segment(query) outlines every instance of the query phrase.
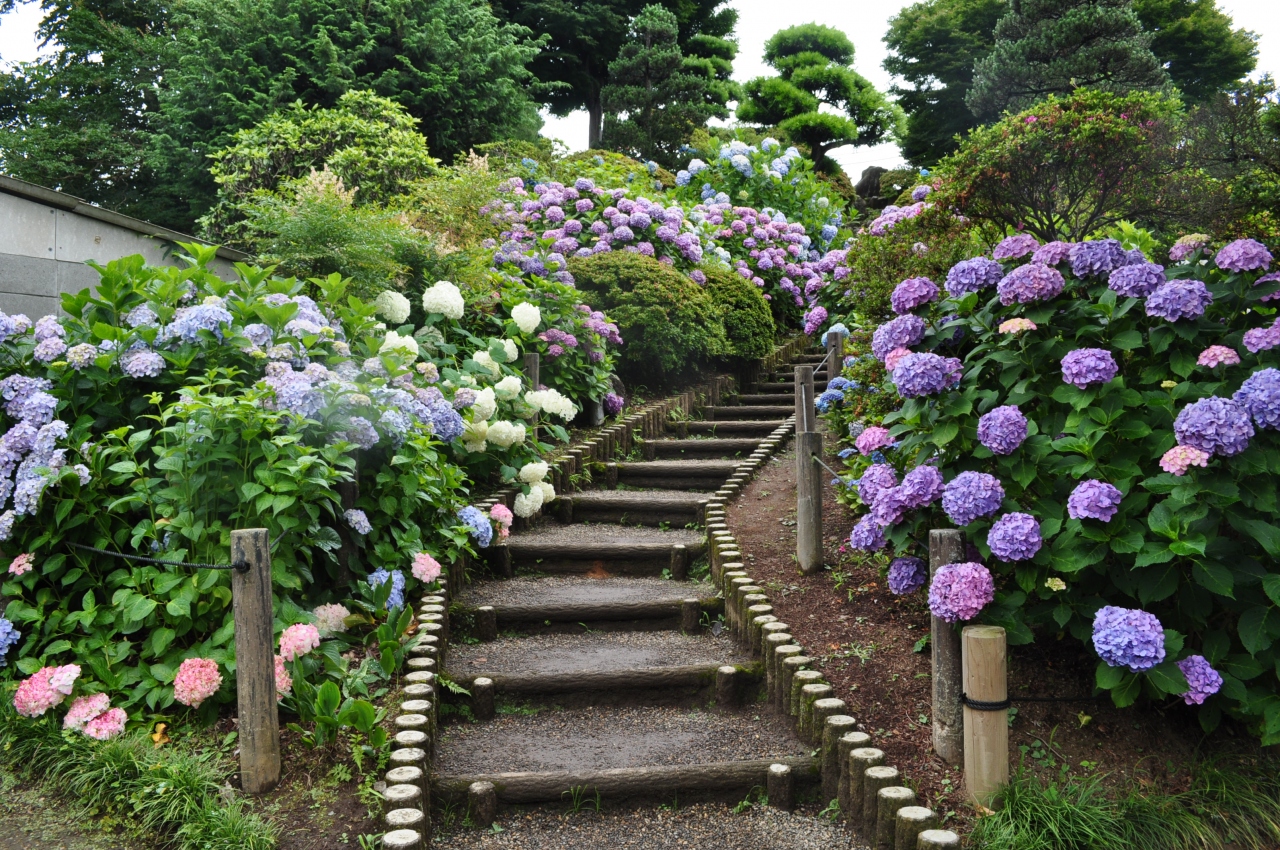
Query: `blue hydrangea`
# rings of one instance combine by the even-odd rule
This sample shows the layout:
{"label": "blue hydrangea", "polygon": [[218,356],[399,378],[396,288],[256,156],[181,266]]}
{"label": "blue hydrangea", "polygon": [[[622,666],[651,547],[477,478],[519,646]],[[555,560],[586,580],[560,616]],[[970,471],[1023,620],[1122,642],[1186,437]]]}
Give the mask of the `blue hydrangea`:
{"label": "blue hydrangea", "polygon": [[1092,638],[1095,650],[1105,663],[1113,667],[1123,667],[1134,673],[1144,672],[1160,664],[1165,658],[1164,634],[1162,624],[1154,615],[1137,609],[1127,609],[1114,606],[1103,606],[1095,615]]}
{"label": "blue hydrangea", "polygon": [[815,406],[818,411],[824,413],[828,412],[832,404],[839,404],[843,401],[844,395],[840,390],[829,388],[821,393],[815,401]]}
{"label": "blue hydrangea", "polygon": [[221,326],[232,324],[234,320],[231,314],[225,307],[221,298],[211,297],[201,304],[190,307],[180,308],[174,316],[172,322],[161,331],[160,340],[165,341],[176,339],[191,343],[199,340],[200,331],[207,331],[214,334],[220,342],[224,337]]}
{"label": "blue hydrangea", "polygon": [[384,569],[379,569],[368,575],[368,582],[371,587],[376,588],[390,580],[392,587],[385,605],[387,610],[404,608],[404,595],[405,579],[403,574],[400,570],[388,571]]}
{"label": "blue hydrangea", "polygon": [[472,506],[466,506],[459,511],[457,516],[460,522],[468,528],[469,533],[481,548],[487,548],[492,539],[493,529],[490,520],[482,511]]}
{"label": "blue hydrangea", "polygon": [[7,652],[21,639],[21,634],[7,618],[0,617],[0,667],[7,666]]}
{"label": "blue hydrangea", "polygon": [[905,475],[899,488],[903,494],[907,505],[912,508],[922,508],[931,504],[943,495],[945,488],[942,474],[938,468],[928,463],[916,467]]}
{"label": "blue hydrangea", "polygon": [[1203,282],[1196,280],[1174,280],[1160,284],[1146,300],[1145,308],[1147,316],[1158,317],[1170,321],[1199,318],[1214,298]]}
{"label": "blue hydrangea", "polygon": [[1105,239],[1101,240],[1091,240],[1073,244],[1069,250],[1072,273],[1079,278],[1095,277],[1109,272],[1125,264],[1125,254],[1121,243],[1114,239]]}
{"label": "blue hydrangea", "polygon": [[1065,284],[1062,274],[1055,267],[1031,262],[1014,269],[999,282],[997,290],[1001,303],[1005,305],[1030,303],[1052,299],[1061,293]]}
{"label": "blue hydrangea", "polygon": [[1233,400],[1246,410],[1259,428],[1280,429],[1280,371],[1274,368],[1266,368],[1253,373],[1233,396]]}
{"label": "blue hydrangea", "polygon": [[888,586],[891,592],[896,595],[903,595],[911,593],[923,587],[928,577],[928,572],[922,559],[914,557],[900,557],[893,560],[890,565],[888,572]]}
{"label": "blue hydrangea", "polygon": [[959,474],[945,485],[942,501],[944,511],[956,526],[965,526],[979,518],[991,515],[999,510],[1004,500],[1004,490],[998,479],[989,474],[971,471],[967,471]]}
{"label": "blue hydrangea", "polygon": [[1195,448],[1224,457],[1234,456],[1244,451],[1255,433],[1248,409],[1237,401],[1211,396],[1190,404],[1179,413],[1174,423],[1174,432],[1179,444]]}
{"label": "blue hydrangea", "polygon": [[1219,691],[1224,682],[1223,678],[1202,655],[1192,655],[1176,663],[1188,682],[1189,690],[1182,695],[1186,705],[1202,705],[1206,699]]}
{"label": "blue hydrangea", "polygon": [[885,547],[887,543],[882,530],[868,515],[857,523],[850,534],[849,543],[852,548],[864,551],[876,551]]}
{"label": "blue hydrangea", "polygon": [[368,535],[372,530],[372,526],[363,510],[355,509],[349,509],[344,512],[344,516],[350,527],[360,535]]}

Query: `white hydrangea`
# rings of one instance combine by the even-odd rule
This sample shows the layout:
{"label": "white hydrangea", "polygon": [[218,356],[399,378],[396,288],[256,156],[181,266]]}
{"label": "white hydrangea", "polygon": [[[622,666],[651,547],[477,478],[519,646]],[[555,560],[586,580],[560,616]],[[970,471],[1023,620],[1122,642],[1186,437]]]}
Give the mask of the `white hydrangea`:
{"label": "white hydrangea", "polygon": [[439,281],[424,291],[422,298],[423,307],[428,314],[435,313],[443,314],[446,318],[455,320],[462,317],[464,310],[465,304],[462,294],[456,285],[447,281]]}
{"label": "white hydrangea", "polygon": [[532,485],[531,489],[535,488],[541,491],[542,495],[543,505],[547,504],[553,501],[556,497],[556,493],[553,486],[550,482],[542,481]]}
{"label": "white hydrangea", "polygon": [[518,474],[519,481],[529,484],[533,484],[543,481],[549,470],[549,465],[544,461],[526,463],[520,470]]}
{"label": "white hydrangea", "polygon": [[535,332],[541,322],[541,313],[538,307],[528,302],[522,302],[513,307],[511,312],[512,318],[523,333],[528,334]]}
{"label": "white hydrangea", "polygon": [[494,445],[504,449],[519,443],[523,443],[526,438],[526,430],[523,423],[514,423],[503,419],[489,424],[487,439]]}
{"label": "white hydrangea", "polygon": [[480,420],[478,421],[464,422],[464,432],[462,436],[464,447],[470,452],[483,452],[486,447],[486,439],[489,428],[487,421]]}
{"label": "white hydrangea", "polygon": [[470,358],[480,364],[496,377],[501,375],[501,367],[492,357],[487,351],[482,350],[474,352]]}
{"label": "white hydrangea", "polygon": [[500,380],[494,387],[497,397],[504,400],[512,400],[519,396],[522,389],[523,382],[519,376],[509,375]]}
{"label": "white hydrangea", "polygon": [[385,290],[378,295],[375,301],[375,307],[380,314],[393,323],[398,325],[402,324],[408,319],[411,308],[410,300],[402,294],[391,290]]}
{"label": "white hydrangea", "polygon": [[488,420],[496,413],[497,403],[493,388],[486,388],[477,392],[475,401],[472,407],[474,417],[478,420]]}
{"label": "white hydrangea", "polygon": [[412,359],[416,359],[419,353],[419,347],[417,341],[410,335],[400,335],[394,331],[388,331],[387,335],[378,352],[385,353],[394,352],[408,356]]}
{"label": "white hydrangea", "polygon": [[539,391],[530,391],[525,393],[524,399],[527,404],[536,409],[558,416],[567,421],[573,419],[578,413],[577,407],[567,398],[554,389],[548,389]]}
{"label": "white hydrangea", "polygon": [[519,351],[517,345],[513,339],[504,339],[502,342],[505,354],[505,362],[514,362],[519,356]]}
{"label": "white hydrangea", "polygon": [[516,495],[514,503],[514,513],[518,516],[524,518],[532,517],[543,505],[543,494],[542,489],[534,487],[528,494],[520,493]]}

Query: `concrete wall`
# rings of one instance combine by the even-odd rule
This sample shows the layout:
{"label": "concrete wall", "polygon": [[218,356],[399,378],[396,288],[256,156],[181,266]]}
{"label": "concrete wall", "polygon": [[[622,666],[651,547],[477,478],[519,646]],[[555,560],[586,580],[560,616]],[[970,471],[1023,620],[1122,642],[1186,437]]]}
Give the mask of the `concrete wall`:
{"label": "concrete wall", "polygon": [[[90,259],[102,263],[140,253],[152,264],[177,265],[172,241],[145,233],[163,231],[130,218],[94,208],[81,212],[87,205],[75,198],[0,177],[0,295],[0,309],[7,313],[23,313],[34,319],[59,311],[61,293],[73,293],[95,285],[100,275],[85,263]],[[229,257],[214,260],[213,271],[226,279],[235,276]]]}

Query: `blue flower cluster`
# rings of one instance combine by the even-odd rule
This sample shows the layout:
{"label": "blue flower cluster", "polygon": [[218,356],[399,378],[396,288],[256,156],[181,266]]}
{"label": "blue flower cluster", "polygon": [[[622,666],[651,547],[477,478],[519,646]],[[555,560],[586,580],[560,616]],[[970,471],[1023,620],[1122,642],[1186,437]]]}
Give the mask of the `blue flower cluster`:
{"label": "blue flower cluster", "polygon": [[457,516],[460,522],[468,528],[468,532],[481,548],[487,548],[492,540],[493,532],[492,524],[485,513],[473,506],[466,506],[459,511]]}
{"label": "blue flower cluster", "polygon": [[384,569],[379,569],[368,575],[368,582],[371,587],[376,588],[390,580],[392,587],[385,606],[389,610],[403,608],[405,603],[404,591],[405,585],[405,578],[401,570],[388,571]]}

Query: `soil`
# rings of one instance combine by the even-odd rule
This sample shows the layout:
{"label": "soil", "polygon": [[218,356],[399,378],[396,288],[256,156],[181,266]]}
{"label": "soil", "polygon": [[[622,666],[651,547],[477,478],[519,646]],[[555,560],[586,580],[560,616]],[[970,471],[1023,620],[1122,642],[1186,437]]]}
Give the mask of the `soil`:
{"label": "soil", "polygon": [[[920,642],[929,632],[930,618],[924,593],[899,598],[890,593],[882,576],[886,560],[849,551],[845,541],[854,521],[852,513],[836,501],[833,488],[824,486],[823,531],[826,570],[805,578],[795,564],[796,505],[795,456],[792,450],[774,457],[726,511],[727,522],[742,550],[748,573],[769,591],[775,615],[784,622],[848,706],[848,712],[885,752],[887,763],[898,767],[923,800],[961,832],[973,813],[963,797],[962,770],[948,765],[932,753],[930,653]],[[1062,772],[1103,774],[1108,784],[1130,779],[1176,791],[1186,787],[1188,764],[1208,751],[1258,754],[1258,747],[1246,733],[1225,722],[1211,738],[1202,732],[1193,714],[1179,700],[1120,709],[1092,697],[1096,658],[1070,636],[1042,635],[1033,645],[1010,647],[1009,694],[1016,701],[1019,696],[1084,697],[1082,701],[1017,704],[1009,738],[1013,765],[1052,779]],[[839,459],[829,456],[825,461],[836,469]]]}

